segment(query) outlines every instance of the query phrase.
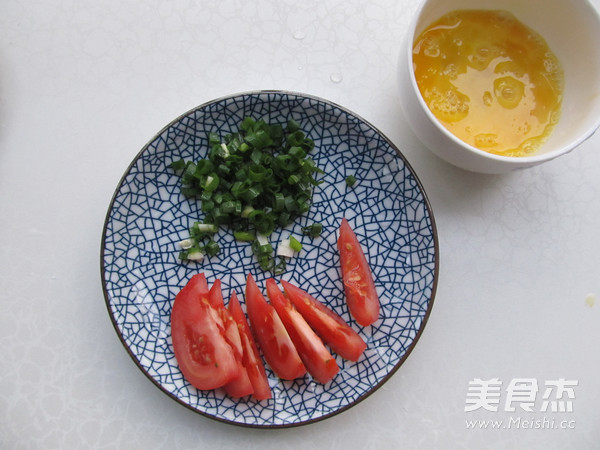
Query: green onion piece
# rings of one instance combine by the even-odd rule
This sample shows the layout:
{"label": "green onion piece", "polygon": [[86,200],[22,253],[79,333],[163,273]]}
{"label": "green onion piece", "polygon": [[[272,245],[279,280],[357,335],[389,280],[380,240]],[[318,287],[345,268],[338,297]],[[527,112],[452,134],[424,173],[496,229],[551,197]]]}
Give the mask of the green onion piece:
{"label": "green onion piece", "polygon": [[274,231],[275,227],[275,221],[271,215],[267,215],[264,220],[263,220],[258,224],[256,226],[257,231],[262,234],[269,235]]}
{"label": "green onion piece", "polygon": [[266,213],[261,209],[255,209],[249,213],[248,218],[255,225],[259,223],[263,220],[266,215]]}
{"label": "green onion piece", "polygon": [[213,199],[213,192],[204,190],[205,191],[202,191],[200,195],[200,199],[202,202],[211,200],[212,199],[218,203],[219,203],[218,198],[218,194],[215,195]]}
{"label": "green onion piece", "polygon": [[357,180],[355,176],[354,175],[350,175],[345,178],[346,185],[350,187],[353,187]]}
{"label": "green onion piece", "polygon": [[282,211],[278,213],[278,218],[277,222],[279,226],[284,227],[292,222],[292,217],[288,211]]}
{"label": "green onion piece", "polygon": [[230,200],[225,202],[221,205],[221,210],[225,213],[230,214],[234,214],[238,216],[241,214],[242,209],[241,202],[239,201],[234,201]]}
{"label": "green onion piece", "polygon": [[290,185],[294,185],[298,183],[300,181],[300,177],[296,174],[293,174],[288,177],[288,182]]}
{"label": "green onion piece", "polygon": [[245,137],[245,141],[251,146],[256,149],[259,148],[263,148],[271,145],[272,141],[268,133],[263,130],[259,130],[254,133],[250,134]]}
{"label": "green onion piece", "polygon": [[199,262],[203,260],[204,258],[204,253],[198,250],[194,250],[194,251],[191,250],[187,252],[187,255],[185,255],[185,259],[191,260]]}
{"label": "green onion piece", "polygon": [[303,159],[306,155],[306,152],[300,147],[294,146],[296,147],[291,147],[288,152],[288,154],[299,159]]}
{"label": "green onion piece", "polygon": [[178,171],[184,170],[186,166],[185,160],[181,159],[179,160],[178,160],[171,162],[170,166],[173,170]]}
{"label": "green onion piece", "polygon": [[186,163],[186,166],[183,174],[182,175],[182,183],[185,185],[193,185],[192,181],[193,181],[195,177],[194,176],[196,169],[196,164],[190,161],[191,162]]}
{"label": "green onion piece", "polygon": [[201,159],[196,165],[196,169],[194,175],[196,178],[201,179],[202,176],[210,174],[213,170],[213,164],[210,160],[206,159]]}
{"label": "green onion piece", "polygon": [[215,172],[211,175],[207,176],[206,180],[203,187],[205,191],[209,191],[210,192],[216,190],[219,185],[219,179],[218,174],[217,176]]}
{"label": "green onion piece", "polygon": [[251,152],[250,157],[251,161],[256,165],[260,165],[262,162],[262,151],[260,148],[256,148]]}
{"label": "green onion piece", "polygon": [[276,211],[282,211],[285,207],[285,197],[283,193],[279,192],[278,192],[274,194],[273,210]]}
{"label": "green onion piece", "polygon": [[275,275],[279,275],[284,273],[286,269],[286,262],[284,258],[280,258],[279,262],[272,268],[272,270]]}
{"label": "green onion piece", "polygon": [[212,256],[216,255],[220,250],[218,243],[213,240],[210,240],[205,246],[204,248],[207,255]]}
{"label": "green onion piece", "polygon": [[219,230],[218,229],[217,225],[209,223],[199,223],[196,225],[197,229],[201,232],[210,233],[215,233]]}
{"label": "green onion piece", "polygon": [[322,232],[322,224],[318,223],[314,223],[309,226],[305,227],[302,228],[303,233],[308,235],[313,238],[316,237],[320,236]]}
{"label": "green onion piece", "polygon": [[250,242],[255,241],[256,237],[255,233],[248,231],[234,231],[234,238],[239,241]]}
{"label": "green onion piece", "polygon": [[249,167],[248,175],[249,179],[255,182],[260,182],[264,180],[266,175],[267,170],[264,166],[256,164],[254,164]]}
{"label": "green onion piece", "polygon": [[243,119],[240,125],[240,129],[247,132],[251,130],[252,130],[253,127],[255,123],[254,119],[251,118],[251,117],[247,117]]}
{"label": "green onion piece", "polygon": [[244,207],[240,215],[241,218],[248,218],[250,214],[251,213],[255,210],[254,209],[252,206],[248,205]]}
{"label": "green onion piece", "polygon": [[297,123],[294,119],[290,119],[287,124],[286,130],[289,134],[290,133],[300,130],[300,126],[298,122]]}
{"label": "green onion piece", "polygon": [[220,138],[218,134],[214,132],[209,132],[208,135],[209,145],[211,146],[220,144]]}
{"label": "green onion piece", "polygon": [[215,205],[214,201],[210,200],[204,200],[202,203],[201,210],[206,213],[208,213],[214,210],[215,206]]}
{"label": "green onion piece", "polygon": [[302,245],[294,236],[290,236],[289,239],[289,243],[291,248],[296,252],[297,252],[301,251],[302,247]]}
{"label": "green onion piece", "polygon": [[191,187],[182,187],[181,190],[182,194],[186,197],[192,198],[196,196],[197,196],[198,192],[199,192],[197,188]]}
{"label": "green onion piece", "polygon": [[230,174],[231,170],[231,167],[225,164],[220,164],[218,167],[218,172],[221,176],[226,178]]}

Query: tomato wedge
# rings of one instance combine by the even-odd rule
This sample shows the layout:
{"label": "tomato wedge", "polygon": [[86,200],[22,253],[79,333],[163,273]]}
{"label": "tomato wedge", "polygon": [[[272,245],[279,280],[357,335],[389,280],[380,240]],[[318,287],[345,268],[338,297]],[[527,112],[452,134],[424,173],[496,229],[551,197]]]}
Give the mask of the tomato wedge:
{"label": "tomato wedge", "polygon": [[340,253],[341,269],[345,293],[350,313],[359,324],[367,327],[379,319],[379,301],[372,274],[365,255],[354,232],[345,218],[341,222],[337,244]]}
{"label": "tomato wedge", "polygon": [[247,277],[246,292],[246,304],[249,321],[254,335],[262,351],[266,361],[278,377],[285,380],[291,380],[301,377],[306,374],[306,369],[290,337],[276,311],[265,299],[250,273]]}
{"label": "tomato wedge", "polygon": [[302,289],[286,281],[281,281],[285,292],[289,299],[308,323],[331,349],[346,360],[357,361],[365,350],[367,345],[361,337],[334,311]]}
{"label": "tomato wedge", "polygon": [[225,385],[224,388],[228,395],[238,398],[253,394],[253,388],[247,372],[243,363],[243,348],[241,339],[237,324],[225,306],[223,298],[221,280],[216,279],[209,291],[209,300],[212,306],[218,313],[223,324],[224,330],[224,336],[227,342],[231,347],[237,363],[240,373],[238,377]]}
{"label": "tomato wedge", "polygon": [[279,288],[274,279],[270,278],[266,282],[267,293],[271,303],[277,312],[290,336],[305,366],[312,377],[320,383],[325,384],[331,380],[338,373],[339,368],[335,359],[326,348],[321,340],[315,333],[310,326]]}
{"label": "tomato wedge", "polygon": [[253,397],[258,400],[264,400],[272,397],[271,391],[265,369],[257,347],[255,343],[248,323],[235,292],[233,292],[228,304],[228,309],[238,328],[243,350],[243,364],[245,368],[253,389]]}
{"label": "tomato wedge", "polygon": [[206,279],[203,274],[194,275],[183,289],[177,294],[171,312],[171,330],[174,353],[180,369],[186,380],[198,389],[203,390],[214,389],[225,385],[239,376],[240,370],[232,350],[224,337],[223,330],[215,320],[215,312],[210,303]]}

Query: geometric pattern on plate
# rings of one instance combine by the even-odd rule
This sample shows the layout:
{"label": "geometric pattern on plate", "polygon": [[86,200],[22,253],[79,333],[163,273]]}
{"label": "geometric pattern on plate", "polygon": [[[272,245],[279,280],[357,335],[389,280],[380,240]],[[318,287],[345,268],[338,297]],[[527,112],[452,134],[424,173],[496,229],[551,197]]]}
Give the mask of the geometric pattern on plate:
{"label": "geometric pattern on plate", "polygon": [[[103,230],[101,252],[101,277],[109,316],[119,337],[135,363],[157,387],[183,405],[207,417],[233,424],[252,427],[289,427],[318,421],[345,410],[370,395],[395,373],[414,347],[431,313],[438,277],[439,251],[435,223],[427,197],[417,177],[397,147],[370,124],[345,108],[320,98],[284,91],[257,91],[221,98],[202,105],[180,116],[162,130],[137,154],[120,181],[109,206]],[[200,263],[180,262],[178,242],[188,237],[190,223],[203,218],[199,202],[189,200],[180,193],[180,177],[169,168],[170,162],[183,158],[197,160],[206,156],[208,148],[207,132],[217,132],[221,137],[239,130],[240,122],[247,116],[284,125],[293,118],[316,146],[310,155],[326,174],[317,176],[325,182],[315,188],[311,210],[285,229],[276,231],[271,239],[275,243],[291,234],[301,238],[302,252],[289,262],[285,274],[277,277],[296,284],[335,310],[363,337],[369,346],[356,364],[336,357],[341,371],[326,386],[313,381],[309,375],[295,381],[281,381],[266,367],[274,398],[259,402],[249,399],[231,399],[222,390],[198,391],[183,378],[173,354],[170,332],[170,312],[176,294],[193,274],[204,271],[210,284],[217,278],[222,279],[225,301],[235,290],[244,309],[245,276],[250,272],[264,292],[264,280],[272,274],[260,271],[247,243],[236,242],[228,229],[222,227],[217,235],[221,253]],[[345,303],[336,244],[338,228],[343,217],[347,218],[362,244],[373,272],[381,304],[380,320],[364,329],[351,319]],[[323,223],[323,235],[312,240],[301,233],[300,228],[314,222]],[[359,181],[351,188],[346,186],[345,177],[353,174]]]}

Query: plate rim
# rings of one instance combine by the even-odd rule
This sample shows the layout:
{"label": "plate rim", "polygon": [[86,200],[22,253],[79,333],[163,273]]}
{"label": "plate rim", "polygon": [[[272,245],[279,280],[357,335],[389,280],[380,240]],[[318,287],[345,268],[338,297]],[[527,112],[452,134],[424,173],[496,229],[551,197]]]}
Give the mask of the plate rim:
{"label": "plate rim", "polygon": [[[436,222],[428,196],[420,180],[415,171],[399,148],[382,132],[370,122],[354,112],[334,102],[315,95],[290,90],[268,89],[243,91],[218,97],[204,102],[190,109],[173,119],[150,138],[135,155],[121,176],[111,197],[103,223],[100,246],[100,270],[102,288],[106,307],[113,327],[121,343],[130,357],[141,372],[162,392],[179,404],[199,415],[222,423],[246,428],[271,429],[291,428],[313,424],[338,415],[362,402],[382,387],[398,370],[406,361],[416,346],[425,329],[431,314],[436,296],[439,277],[440,255],[439,241]],[[259,96],[264,94],[283,95],[289,95],[324,103],[335,107],[366,125],[378,134],[402,160],[407,169],[411,173],[423,199],[430,223],[434,250],[434,260],[433,279],[427,309],[412,341],[401,358],[392,369],[374,386],[359,397],[348,404],[321,416],[297,422],[274,424],[262,424],[239,422],[210,414],[193,407],[169,391],[146,370],[125,340],[115,318],[111,307],[110,296],[107,289],[105,253],[108,226],[116,199],[125,181],[131,170],[146,151],[165,131],[184,118],[210,105],[234,98],[248,96]]]}

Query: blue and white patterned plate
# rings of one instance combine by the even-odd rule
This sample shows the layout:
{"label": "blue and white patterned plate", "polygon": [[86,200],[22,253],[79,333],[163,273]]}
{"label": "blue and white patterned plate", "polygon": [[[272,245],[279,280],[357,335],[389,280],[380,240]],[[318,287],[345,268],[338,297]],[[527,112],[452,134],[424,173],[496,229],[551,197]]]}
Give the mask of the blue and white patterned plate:
{"label": "blue and white patterned plate", "polygon": [[[285,427],[309,423],[324,419],[349,408],[375,391],[400,367],[414,347],[429,317],[437,285],[439,250],[433,214],[420,182],[398,149],[371,125],[350,111],[322,99],[289,92],[262,91],[236,95],[209,102],[186,113],[169,124],[140,151],[120,181],[108,210],[102,238],[101,272],[108,311],[117,333],[134,361],[153,383],[178,402],[201,414],[224,422],[253,427]],[[324,181],[314,192],[312,209],[292,226],[273,235],[273,242],[288,235],[303,236],[299,228],[316,221],[324,225],[323,235],[313,240],[302,236],[302,253],[288,264],[286,273],[278,278],[295,283],[332,307],[358,331],[369,346],[356,364],[337,357],[341,372],[325,386],[307,377],[293,381],[281,381],[266,367],[274,398],[260,402],[228,398],[222,390],[198,391],[183,378],[173,354],[170,332],[170,313],[174,297],[193,274],[203,271],[210,283],[219,277],[222,281],[226,300],[234,289],[243,305],[246,274],[252,273],[261,288],[269,274],[261,271],[252,256],[249,244],[236,242],[224,228],[217,234],[222,253],[201,263],[182,263],[178,258],[178,242],[188,237],[190,223],[203,217],[199,204],[180,195],[180,178],[167,166],[180,158],[197,160],[207,155],[207,132],[217,132],[222,136],[237,131],[242,119],[248,116],[284,125],[292,117],[317,146],[311,156],[325,172]],[[345,305],[336,246],[337,230],[343,216],[348,219],[367,253],[380,296],[381,318],[374,325],[364,328],[352,320]],[[346,187],[345,177],[352,174],[359,180],[353,188]]]}

